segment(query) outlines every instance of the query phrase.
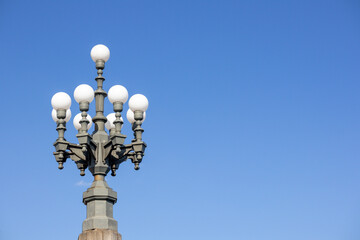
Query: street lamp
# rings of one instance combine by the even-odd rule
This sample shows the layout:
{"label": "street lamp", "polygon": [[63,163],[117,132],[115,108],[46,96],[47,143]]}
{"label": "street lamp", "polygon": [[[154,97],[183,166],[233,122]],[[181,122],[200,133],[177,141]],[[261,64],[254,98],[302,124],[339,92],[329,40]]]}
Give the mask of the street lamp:
{"label": "street lamp", "polygon": [[[130,159],[134,165],[135,170],[138,170],[143,157],[146,145],[142,140],[142,134],[144,130],[140,127],[145,119],[145,112],[148,107],[148,100],[144,95],[138,94],[133,95],[129,101],[129,110],[127,113],[127,118],[132,125],[134,136],[130,144],[124,144],[126,136],[121,133],[123,122],[121,115],[124,105],[128,99],[128,92],[125,87],[118,85],[112,86],[107,94],[103,87],[103,83],[105,79],[103,76],[103,70],[106,62],[110,56],[110,50],[105,46],[100,44],[93,47],[91,51],[91,57],[96,64],[97,74],[97,89],[94,91],[88,84],[82,84],[77,87],[74,92],[74,97],[77,103],[79,103],[80,113],[75,116],[73,120],[74,127],[78,130],[77,136],[79,144],[71,143],[65,140],[66,123],[71,119],[71,99],[69,95],[63,92],[58,92],[52,97],[51,102],[53,108],[52,115],[53,120],[57,123],[58,138],[54,144],[56,150],[54,154],[59,169],[63,169],[63,163],[69,158],[75,162],[79,170],[81,176],[85,176],[85,171],[87,167],[94,177],[94,181],[89,189],[83,193],[83,202],[87,207],[87,217],[84,221],[82,227],[83,232],[79,235],[79,240],[88,240],[92,239],[101,240],[120,240],[122,236],[118,233],[117,222],[113,217],[113,206],[117,200],[117,193],[110,188],[104,178],[110,170],[112,176],[116,176],[116,171],[121,163]],[[104,117],[104,100],[107,95],[113,105],[114,112]],[[95,96],[96,115],[92,118],[87,114],[89,106],[93,100]],[[90,135],[88,132],[93,122],[96,130]],[[105,131],[105,127],[109,130],[109,134]]]}

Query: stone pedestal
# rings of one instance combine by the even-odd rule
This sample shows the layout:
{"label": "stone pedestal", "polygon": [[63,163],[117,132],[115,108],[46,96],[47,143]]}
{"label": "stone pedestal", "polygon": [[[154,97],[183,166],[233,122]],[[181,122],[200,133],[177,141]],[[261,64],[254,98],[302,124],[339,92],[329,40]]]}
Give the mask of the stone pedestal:
{"label": "stone pedestal", "polygon": [[83,201],[87,208],[87,218],[84,220],[82,232],[79,236],[78,240],[121,240],[121,236],[117,230],[117,221],[113,217],[113,206],[117,200],[117,193],[110,188],[106,182],[103,176],[95,176],[95,179],[91,186],[88,190],[83,193]]}
{"label": "stone pedestal", "polygon": [[96,229],[105,229],[117,231],[117,221],[113,217],[113,206],[117,199],[117,193],[111,189],[103,178],[98,179],[100,180],[95,180],[92,185],[87,191],[83,193],[83,201],[87,208],[87,217],[83,223],[83,231],[91,230]]}
{"label": "stone pedestal", "polygon": [[80,234],[78,240],[122,240],[122,238],[120,234],[117,231],[104,229],[94,229],[92,230],[87,230]]}

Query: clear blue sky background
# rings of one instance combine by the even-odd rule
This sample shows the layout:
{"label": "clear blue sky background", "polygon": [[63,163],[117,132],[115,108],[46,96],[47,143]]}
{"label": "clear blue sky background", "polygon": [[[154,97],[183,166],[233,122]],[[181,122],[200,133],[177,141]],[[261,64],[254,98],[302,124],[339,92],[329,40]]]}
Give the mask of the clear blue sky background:
{"label": "clear blue sky background", "polygon": [[[105,68],[105,90],[116,84],[125,85],[130,94],[143,93],[149,98],[150,105],[144,125],[144,138],[148,145],[146,156],[137,173],[129,161],[121,165],[116,178],[107,177],[110,186],[119,193],[114,213],[124,240],[199,240],[356,240],[360,239],[360,124],[359,104],[360,100],[360,4],[357,0],[292,1],[171,0],[153,1],[138,0],[100,1],[2,1],[0,5],[0,76],[1,141],[0,239],[13,240],[23,239],[52,240],[77,239],[86,210],[82,202],[82,193],[92,180],[91,174],[81,177],[74,163],[69,159],[62,171],[58,170],[52,152],[57,133],[50,115],[52,95],[59,91],[66,91],[72,96],[76,86],[83,83],[95,85],[96,70],[89,54],[91,47],[101,42],[110,48],[111,56]],[[68,140],[76,141],[74,127],[70,122],[66,135]],[[130,124],[125,123],[125,133],[131,138]],[[74,116],[78,111],[77,103],[70,106]],[[111,105],[106,102],[106,114],[112,111]],[[94,115],[94,103],[90,114]]]}

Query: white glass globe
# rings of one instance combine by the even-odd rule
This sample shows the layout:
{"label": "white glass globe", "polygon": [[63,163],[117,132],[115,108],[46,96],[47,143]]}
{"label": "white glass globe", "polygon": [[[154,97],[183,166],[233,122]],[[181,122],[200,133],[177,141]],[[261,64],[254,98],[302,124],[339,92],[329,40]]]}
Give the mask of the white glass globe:
{"label": "white glass globe", "polygon": [[80,103],[81,102],[87,102],[91,103],[93,101],[94,97],[94,91],[92,87],[86,84],[82,84],[77,87],[76,88],[74,92],[74,97],[76,101],[76,102]]}
{"label": "white glass globe", "polygon": [[[113,123],[116,119],[115,113],[111,113],[107,115],[107,123],[106,121],[105,126],[108,130],[115,129],[115,124]],[[121,116],[120,118],[123,123],[123,119]]]}
{"label": "white glass globe", "polygon": [[[52,116],[52,120],[53,118],[54,122],[56,122],[60,119],[57,118],[57,111],[54,109],[53,109],[51,114]],[[65,122],[68,122],[70,120],[71,116],[71,110],[69,109],[67,109],[66,113]]]}
{"label": "white glass globe", "polygon": [[[80,121],[82,118],[81,113],[79,113],[74,117],[73,122],[74,126],[78,131],[81,127]],[[88,116],[87,114],[87,120],[89,120],[89,122],[87,126],[87,130],[89,130],[91,128],[92,124],[92,119],[89,114]]]}
{"label": "white glass globe", "polygon": [[136,94],[132,96],[129,101],[129,106],[130,108],[133,112],[138,110],[141,111],[145,112],[147,110],[149,103],[147,99],[144,95],[140,94]]}
{"label": "white glass globe", "polygon": [[71,104],[71,99],[69,95],[67,93],[63,92],[58,92],[52,97],[51,102],[52,107],[56,110],[60,109],[64,109],[66,110],[70,108]]}
{"label": "white glass globe", "polygon": [[96,62],[98,60],[103,60],[104,62],[108,61],[108,60],[110,56],[110,52],[108,48],[104,45],[103,44],[99,44],[95,46],[91,49],[91,57],[94,62]]}
{"label": "white glass globe", "polygon": [[109,89],[108,94],[109,101],[112,103],[116,102],[120,102],[125,103],[128,99],[128,92],[126,88],[120,85],[116,85],[114,86],[113,86]]}
{"label": "white glass globe", "polygon": [[[128,120],[132,125],[135,121],[134,116],[134,112],[132,111],[130,110],[132,109],[128,109],[128,110],[126,115]],[[142,118],[141,123],[143,123],[146,117],[146,112],[144,112],[143,115],[143,120]]]}

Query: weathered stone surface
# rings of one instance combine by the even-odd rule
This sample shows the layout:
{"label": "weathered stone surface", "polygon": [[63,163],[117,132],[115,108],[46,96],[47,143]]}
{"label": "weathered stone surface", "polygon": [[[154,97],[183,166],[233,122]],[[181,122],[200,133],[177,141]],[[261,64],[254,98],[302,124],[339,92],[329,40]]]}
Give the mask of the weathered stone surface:
{"label": "weathered stone surface", "polygon": [[92,230],[87,230],[80,234],[78,240],[122,240],[122,238],[120,234],[116,231],[104,229],[94,229]]}
{"label": "weathered stone surface", "polygon": [[118,227],[117,221],[113,218],[112,218],[105,216],[97,216],[95,217],[91,217],[84,220],[82,227],[83,227],[83,231],[94,229],[94,228],[99,229],[107,229],[117,231],[117,227]]}

